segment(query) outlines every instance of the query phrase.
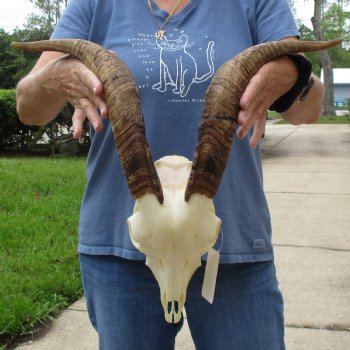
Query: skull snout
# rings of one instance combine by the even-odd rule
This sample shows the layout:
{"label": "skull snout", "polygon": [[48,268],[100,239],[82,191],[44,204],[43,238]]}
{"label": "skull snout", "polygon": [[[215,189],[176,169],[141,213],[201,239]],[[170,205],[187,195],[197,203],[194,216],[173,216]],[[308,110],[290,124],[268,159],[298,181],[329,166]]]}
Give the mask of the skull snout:
{"label": "skull snout", "polygon": [[169,323],[177,323],[181,320],[182,316],[182,310],[184,305],[184,301],[182,301],[183,297],[179,300],[172,299],[172,300],[167,298],[167,296],[165,292],[163,292],[161,298],[162,303],[164,311],[166,321]]}
{"label": "skull snout", "polygon": [[171,300],[173,301],[169,301],[168,304],[167,315],[171,317],[168,318],[171,320],[167,321],[171,323],[176,323],[180,321],[182,316],[182,312],[181,309],[183,309],[179,307],[179,302],[175,300]]}

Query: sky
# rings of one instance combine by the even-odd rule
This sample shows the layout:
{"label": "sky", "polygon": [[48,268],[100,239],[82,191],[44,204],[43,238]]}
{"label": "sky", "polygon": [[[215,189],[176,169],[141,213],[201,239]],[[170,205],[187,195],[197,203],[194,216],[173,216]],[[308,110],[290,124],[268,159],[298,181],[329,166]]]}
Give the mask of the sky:
{"label": "sky", "polygon": [[[28,15],[36,11],[35,9],[29,0],[0,0],[0,28],[4,28],[6,32],[10,32],[17,26],[22,27],[25,22]],[[304,0],[297,0],[296,3],[297,14],[297,18],[301,19],[304,24],[311,27],[310,19],[312,15],[313,11],[313,3],[315,2],[308,0],[305,4]]]}
{"label": "sky", "polygon": [[34,7],[29,0],[0,0],[0,28],[3,28],[5,31],[10,32],[17,26],[22,27],[25,22],[28,15],[36,11]]}

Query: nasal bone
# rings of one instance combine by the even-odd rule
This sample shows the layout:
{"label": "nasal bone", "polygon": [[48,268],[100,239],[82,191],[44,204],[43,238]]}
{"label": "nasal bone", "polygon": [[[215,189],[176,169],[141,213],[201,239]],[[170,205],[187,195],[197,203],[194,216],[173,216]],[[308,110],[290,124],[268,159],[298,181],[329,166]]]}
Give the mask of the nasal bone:
{"label": "nasal bone", "polygon": [[167,312],[166,318],[169,323],[177,323],[180,321],[182,314],[181,310],[179,308],[179,302],[176,300],[171,300],[173,301],[168,301]]}

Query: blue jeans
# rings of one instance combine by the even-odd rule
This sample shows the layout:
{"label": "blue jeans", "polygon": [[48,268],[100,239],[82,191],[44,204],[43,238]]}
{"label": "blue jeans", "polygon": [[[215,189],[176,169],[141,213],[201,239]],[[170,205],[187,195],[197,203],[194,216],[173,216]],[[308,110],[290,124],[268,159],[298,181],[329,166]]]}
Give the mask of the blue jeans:
{"label": "blue jeans", "polygon": [[[197,270],[191,281],[187,291],[187,300],[185,305],[189,327],[197,350],[221,350],[225,349],[244,350],[284,350],[283,298],[278,288],[273,260],[265,262],[237,264],[220,264],[214,300],[212,305],[201,297],[201,289],[204,272],[203,266]],[[98,256],[81,254],[80,259],[85,293],[90,320],[99,335],[99,350],[174,350],[175,338],[182,326],[182,321],[178,324],[170,324],[165,321],[163,309],[161,305],[159,287],[149,268],[141,261],[133,261],[111,256]]]}

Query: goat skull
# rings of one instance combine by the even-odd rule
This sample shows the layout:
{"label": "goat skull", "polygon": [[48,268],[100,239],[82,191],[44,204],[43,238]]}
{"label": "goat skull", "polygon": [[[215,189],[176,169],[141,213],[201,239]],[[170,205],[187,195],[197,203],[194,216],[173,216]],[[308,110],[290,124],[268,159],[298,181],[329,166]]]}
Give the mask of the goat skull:
{"label": "goat skull", "polygon": [[186,291],[190,280],[194,272],[201,265],[201,256],[207,252],[214,244],[217,239],[221,221],[215,214],[213,201],[204,195],[198,194],[193,194],[187,203],[184,199],[184,194],[192,164],[187,158],[176,156],[166,156],[155,162],[155,166],[162,185],[165,202],[161,205],[154,194],[148,193],[136,199],[134,213],[128,220],[130,237],[135,247],[146,255],[146,264],[152,271],[160,287],[161,293],[161,300],[165,314],[165,319],[169,322],[179,322],[181,318],[181,312],[186,300]]}

